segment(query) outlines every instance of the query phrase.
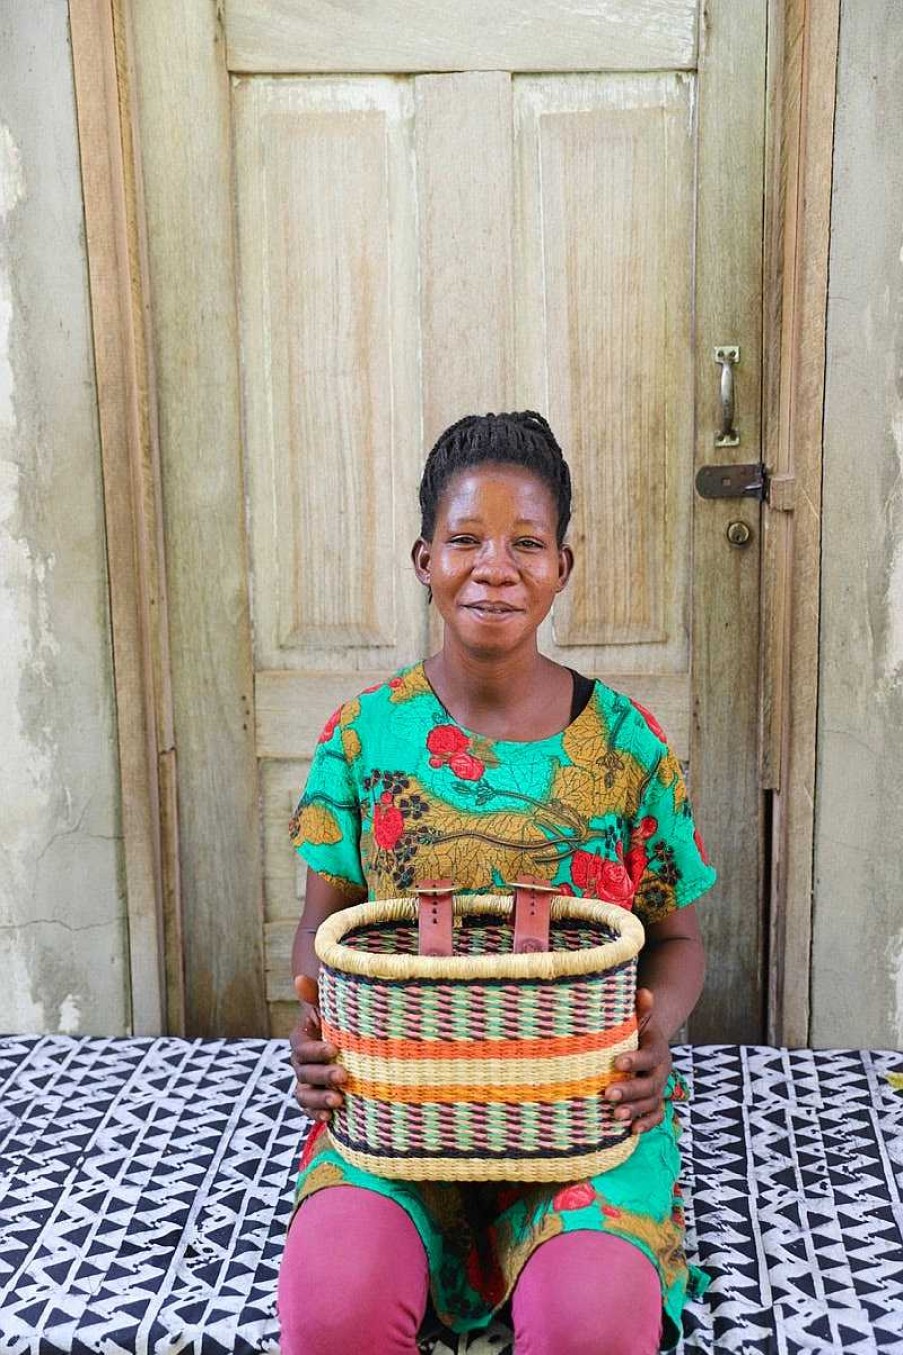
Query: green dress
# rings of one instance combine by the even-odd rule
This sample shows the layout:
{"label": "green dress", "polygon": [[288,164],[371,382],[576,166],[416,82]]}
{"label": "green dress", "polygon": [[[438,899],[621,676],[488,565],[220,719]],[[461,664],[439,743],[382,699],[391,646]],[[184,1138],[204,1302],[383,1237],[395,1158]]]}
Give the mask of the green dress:
{"label": "green dress", "polygon": [[[443,708],[419,662],[339,708],[319,739],[307,783],[291,825],[292,842],[311,868],[354,901],[408,895],[419,878],[451,877],[460,892],[504,892],[505,883],[526,872],[547,878],[561,892],[615,901],[649,925],[699,897],[717,878],[692,818],[681,768],[655,719],[638,704],[597,681],[587,705],[563,732],[530,742],[495,740],[467,731]],[[535,1247],[556,1234],[577,1229],[609,1232],[636,1244],[658,1269],[663,1297],[663,1348],[678,1341],[685,1297],[705,1290],[706,1276],[685,1262],[677,1123],[672,1104],[688,1094],[682,1080],[672,1074],[667,1085],[664,1122],[644,1134],[628,1161],[585,1182],[540,1184],[411,1182],[379,1177],[345,1163],[318,1124],[304,1146],[297,1183],[296,1204],[330,1184],[354,1184],[385,1194],[407,1210],[428,1255],[432,1302],[441,1320],[458,1333],[480,1329],[509,1297],[521,1268]]]}

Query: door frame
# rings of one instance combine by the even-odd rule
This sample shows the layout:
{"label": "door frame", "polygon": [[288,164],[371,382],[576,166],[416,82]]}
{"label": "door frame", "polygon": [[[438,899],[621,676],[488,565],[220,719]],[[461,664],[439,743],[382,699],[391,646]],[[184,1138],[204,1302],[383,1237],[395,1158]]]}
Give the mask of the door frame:
{"label": "door frame", "polygon": [[102,470],[117,726],[131,1033],[137,1036],[184,1033],[184,964],[182,956],[175,762],[154,376],[140,172],[125,27],[127,16],[120,0],[70,0],[69,15],[83,197]]}
{"label": "door frame", "polygon": [[[185,928],[182,915],[176,771],[177,746],[170,650],[190,642],[168,604],[163,538],[164,507],[156,417],[160,381],[162,317],[152,315],[138,123],[140,77],[134,68],[136,0],[69,0],[88,253],[111,596],[124,856],[128,914],[132,1025],[135,1034],[200,1033],[185,986]],[[809,992],[812,904],[821,529],[822,430],[834,103],[840,0],[769,0],[763,310],[762,458],[773,473],[771,501],[763,510],[760,715],[761,784],[770,805],[766,830],[767,1034],[772,1043],[805,1046],[809,1039]],[[223,444],[235,452],[224,493],[239,559],[245,556],[237,410],[219,415]],[[235,765],[247,768],[253,757],[253,731],[240,698],[217,727]],[[248,694],[249,616],[241,611],[225,681],[243,698]],[[224,95],[219,8],[205,1],[200,20],[216,37],[203,78],[220,104]],[[232,258],[206,262],[208,296],[227,296],[235,265]],[[212,150],[225,184],[231,183],[228,132],[223,126]],[[256,809],[256,782],[236,789],[244,815]],[[258,863],[237,860],[239,902]],[[230,598],[221,592],[209,601],[235,627]],[[182,799],[189,802],[208,788],[199,780],[182,782]],[[259,947],[249,958],[249,984],[262,977]],[[202,695],[207,676],[200,670],[192,681]],[[223,537],[221,525],[206,538],[212,548]]]}
{"label": "door frame", "polygon": [[810,1010],[821,567],[823,427],[826,354],[826,330],[836,74],[841,0],[771,0],[769,7],[769,52],[777,53],[768,77],[763,353],[763,458],[772,472],[771,502],[764,511],[762,640],[761,781],[770,802],[767,1037],[772,1044],[806,1048],[810,1041]]}

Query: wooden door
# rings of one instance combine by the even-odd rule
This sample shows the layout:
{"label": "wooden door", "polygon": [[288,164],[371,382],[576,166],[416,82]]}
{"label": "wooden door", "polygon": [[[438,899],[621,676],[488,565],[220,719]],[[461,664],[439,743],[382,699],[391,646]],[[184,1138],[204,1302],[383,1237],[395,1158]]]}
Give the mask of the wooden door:
{"label": "wooden door", "polygon": [[[429,612],[408,565],[422,459],[440,429],[465,412],[533,407],[548,415],[574,471],[576,574],[543,637],[549,653],[626,691],[655,710],[689,769],[692,800],[722,880],[700,909],[711,955],[707,993],[691,1030],[696,1039],[759,1039],[762,1031],[761,799],[757,776],[759,510],[694,498],[694,467],[714,461],[758,461],[766,3],[686,0],[545,4],[538,0],[444,6],[375,0],[352,11],[288,0],[132,0],[132,40],[146,208],[170,597],[188,1025],[197,1034],[285,1031],[290,1015],[289,943],[302,901],[300,868],[287,847],[286,826],[318,729],[343,697],[425,652],[431,642]],[[716,452],[717,344],[738,344],[739,447]],[[752,528],[746,548],[730,546],[725,529],[736,518]]]}

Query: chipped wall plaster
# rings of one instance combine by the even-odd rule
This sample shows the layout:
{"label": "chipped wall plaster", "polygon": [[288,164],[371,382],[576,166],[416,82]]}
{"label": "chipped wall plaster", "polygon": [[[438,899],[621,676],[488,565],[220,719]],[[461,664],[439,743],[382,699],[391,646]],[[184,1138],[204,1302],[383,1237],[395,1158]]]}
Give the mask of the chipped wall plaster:
{"label": "chipped wall plaster", "polygon": [[887,388],[893,408],[890,420],[891,435],[896,462],[893,487],[887,505],[888,527],[892,539],[886,596],[887,618],[887,640],[884,657],[884,683],[891,688],[898,688],[903,682],[903,371],[903,247],[899,254],[900,269],[900,293],[896,321],[898,336],[896,349],[888,355],[889,361],[896,370],[888,374]]}
{"label": "chipped wall plaster", "polygon": [[903,121],[903,28],[896,13],[881,0],[843,0],[838,70],[827,335],[820,673],[812,969],[812,1040],[815,1045],[897,1046],[903,1043],[903,836],[903,526],[903,160],[896,131]]}
{"label": "chipped wall plaster", "polygon": [[67,5],[37,0],[27,6],[0,5],[0,726],[3,752],[0,765],[0,1031],[124,1034],[128,1027],[127,961],[102,490]]}

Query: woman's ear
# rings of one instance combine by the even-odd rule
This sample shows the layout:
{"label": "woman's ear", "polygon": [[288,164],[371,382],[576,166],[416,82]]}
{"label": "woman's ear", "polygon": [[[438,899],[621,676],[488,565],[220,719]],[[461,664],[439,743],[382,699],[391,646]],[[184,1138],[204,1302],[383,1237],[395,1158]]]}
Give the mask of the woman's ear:
{"label": "woman's ear", "polygon": [[570,577],[574,563],[574,557],[572,549],[569,545],[565,544],[559,548],[559,570],[558,591],[562,591],[565,587]]}
{"label": "woman's ear", "polygon": [[425,586],[429,587],[430,579],[431,543],[420,536],[412,547],[411,557],[415,573],[419,581]]}

